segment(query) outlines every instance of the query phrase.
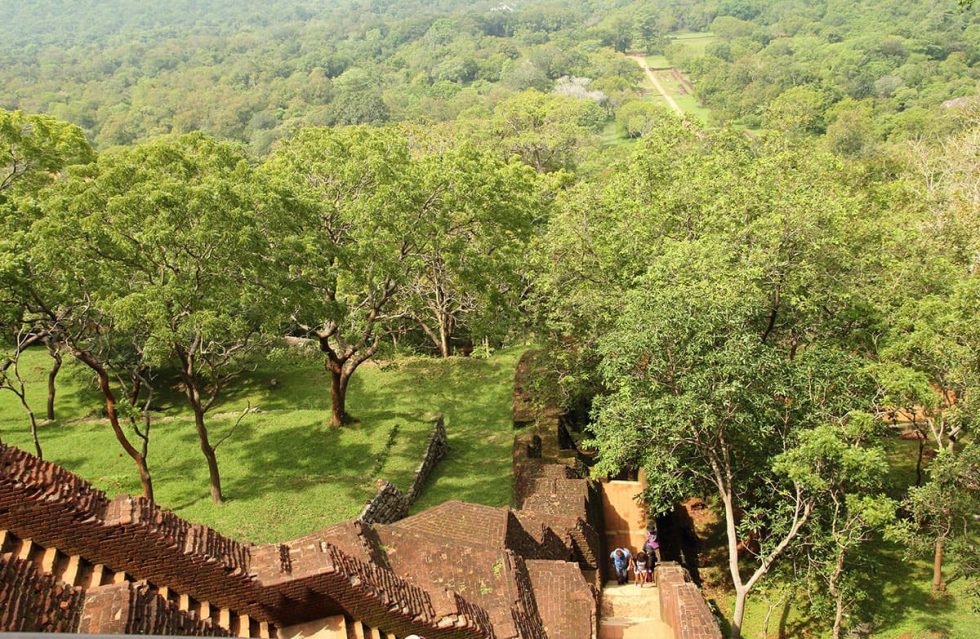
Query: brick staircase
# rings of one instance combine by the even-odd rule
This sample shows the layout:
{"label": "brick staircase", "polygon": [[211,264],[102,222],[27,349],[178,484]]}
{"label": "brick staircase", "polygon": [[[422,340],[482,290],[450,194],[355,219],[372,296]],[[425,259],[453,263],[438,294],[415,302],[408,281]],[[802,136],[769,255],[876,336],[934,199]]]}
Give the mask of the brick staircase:
{"label": "brick staircase", "polygon": [[606,584],[602,591],[601,612],[598,639],[673,639],[674,634],[670,627],[661,618],[659,592],[657,588],[649,586],[642,588],[632,584],[621,586],[614,581]]}
{"label": "brick staircase", "polygon": [[330,617],[294,626],[285,627],[280,630],[280,639],[395,639],[395,635],[383,632],[376,628],[369,627],[361,622],[342,615],[336,615]]}
{"label": "brick staircase", "polygon": [[[18,561],[31,564],[38,573],[60,584],[65,588],[79,591],[82,596],[95,594],[97,588],[107,586],[128,585],[138,586],[138,600],[153,607],[153,612],[164,609],[187,612],[187,623],[198,624],[203,628],[213,626],[216,634],[230,634],[234,636],[268,639],[276,634],[276,629],[268,624],[257,622],[227,609],[212,607],[206,602],[201,602],[166,587],[158,588],[145,582],[138,582],[125,572],[113,570],[105,565],[93,563],[78,555],[68,555],[53,547],[44,547],[29,539],[23,539],[6,530],[0,530],[0,557],[7,562]],[[133,623],[139,623],[143,616],[138,614]],[[89,597],[90,602],[96,600]]]}

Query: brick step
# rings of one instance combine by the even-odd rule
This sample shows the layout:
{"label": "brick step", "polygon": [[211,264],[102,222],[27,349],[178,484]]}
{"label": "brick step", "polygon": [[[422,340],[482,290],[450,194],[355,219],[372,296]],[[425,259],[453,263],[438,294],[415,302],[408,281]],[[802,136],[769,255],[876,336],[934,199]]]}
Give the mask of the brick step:
{"label": "brick step", "polygon": [[660,607],[659,592],[657,588],[648,586],[641,588],[632,584],[621,586],[616,584],[606,586],[602,592],[600,619],[611,618],[651,618],[660,619]]}
{"label": "brick step", "polygon": [[656,618],[635,617],[631,618],[605,618],[600,621],[598,639],[673,639],[673,632],[669,625]]}
{"label": "brick step", "polygon": [[[94,564],[77,555],[68,555],[53,547],[43,547],[28,539],[23,539],[5,530],[0,530],[0,555],[12,557],[31,562],[42,573],[50,575],[67,586],[81,588],[86,591],[102,586],[136,581],[124,571],[115,571],[101,564]],[[243,638],[254,637],[265,639],[275,636],[276,630],[268,624],[252,620],[246,615],[239,615],[227,609],[212,608],[207,602],[199,602],[185,594],[176,593],[166,587],[154,588],[150,591],[176,604],[181,610],[192,612],[200,619],[206,619],[214,615],[214,619],[219,625]]]}
{"label": "brick step", "polygon": [[370,627],[357,620],[353,620],[343,615],[336,615],[326,618],[282,628],[279,632],[279,639],[394,639],[393,635],[384,633],[378,629]]}
{"label": "brick step", "polygon": [[0,553],[34,563],[37,569],[43,573],[51,575],[68,586],[87,589],[132,580],[125,572],[115,572],[100,564],[93,564],[76,555],[65,555],[56,548],[46,548],[37,544],[30,539],[22,539],[3,529],[0,533]]}

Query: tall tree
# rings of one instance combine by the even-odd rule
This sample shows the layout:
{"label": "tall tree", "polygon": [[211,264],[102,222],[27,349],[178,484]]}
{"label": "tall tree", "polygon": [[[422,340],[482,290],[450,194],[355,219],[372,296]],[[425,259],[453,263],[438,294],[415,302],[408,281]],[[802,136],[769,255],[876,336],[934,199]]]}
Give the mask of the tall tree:
{"label": "tall tree", "polygon": [[929,467],[929,479],[923,486],[911,488],[902,506],[912,516],[893,529],[893,536],[905,546],[910,557],[931,552],[933,556],[933,573],[932,586],[934,591],[945,591],[946,583],[943,576],[944,561],[950,556],[961,557],[975,565],[976,541],[980,528],[975,516],[980,506],[980,446],[970,441],[958,452],[942,450]]}
{"label": "tall tree", "polygon": [[15,395],[27,415],[36,456],[43,460],[43,453],[38,434],[38,426],[36,414],[27,398],[26,385],[21,370],[21,357],[26,347],[34,341],[34,335],[27,333],[22,329],[15,337],[13,347],[10,352],[2,352],[2,365],[0,365],[0,391],[6,390]]}
{"label": "tall tree", "polygon": [[418,160],[423,191],[440,193],[436,210],[429,214],[434,222],[433,234],[422,248],[401,303],[407,314],[426,334],[444,358],[452,354],[454,335],[461,329],[486,332],[508,325],[504,318],[518,307],[523,287],[521,276],[526,247],[533,229],[542,221],[534,171],[517,161],[504,162],[469,146]]}
{"label": "tall tree", "polygon": [[[545,239],[537,291],[558,350],[569,355],[564,379],[590,384],[596,397],[592,428],[602,471],[614,472],[626,465],[642,465],[650,478],[649,499],[654,510],[666,510],[676,498],[708,490],[716,494],[725,523],[730,574],[736,592],[731,635],[740,636],[746,597],[780,557],[799,540],[819,497],[804,485],[775,473],[774,459],[797,444],[800,434],[822,422],[868,406],[872,389],[855,356],[867,351],[879,318],[867,302],[880,259],[862,248],[874,238],[877,207],[861,201],[841,174],[846,172],[837,161],[809,146],[797,147],[778,137],[752,142],[733,132],[704,133],[664,120],[647,133],[634,156],[604,185],[582,184],[564,198]],[[740,541],[750,533],[762,545],[750,568],[739,561]],[[588,374],[597,365],[599,378]]]}
{"label": "tall tree", "polygon": [[852,414],[838,424],[824,424],[802,434],[798,445],[778,457],[774,468],[820,496],[804,533],[805,541],[797,552],[801,559],[797,564],[815,608],[827,601],[833,612],[832,637],[840,639],[853,622],[857,605],[870,594],[861,588],[858,578],[867,565],[861,561],[862,551],[871,540],[878,538],[894,519],[897,504],[881,492],[889,467],[884,451],[876,442],[879,434],[873,417],[868,414]]}
{"label": "tall tree", "polygon": [[265,173],[293,194],[289,227],[276,236],[278,261],[291,266],[283,273],[283,289],[291,291],[290,325],[317,341],[330,374],[331,424],[337,427],[352,420],[346,404],[349,381],[359,366],[376,354],[385,336],[412,318],[425,325],[442,352],[449,353],[451,333],[478,299],[513,287],[516,260],[537,210],[536,179],[519,163],[502,161],[470,147],[413,157],[405,136],[393,130],[354,127],[342,129],[305,129],[281,145],[265,166]]}
{"label": "tall tree", "polygon": [[[57,331],[47,324],[37,324],[36,301],[40,295],[47,299],[52,293],[38,280],[43,280],[43,274],[36,272],[29,256],[32,242],[30,228],[37,214],[36,202],[42,190],[60,178],[68,167],[90,161],[95,155],[79,127],[52,117],[0,109],[0,324],[10,329],[10,335],[0,336],[0,345],[11,337],[11,349],[0,349],[0,386],[14,392],[27,412],[36,451],[40,458],[42,451],[37,432],[36,416],[27,399],[20,369],[20,357],[27,348],[42,343],[52,344],[57,342]],[[49,390],[54,387],[55,368],[49,380]],[[48,419],[53,419],[53,408],[49,399]]]}
{"label": "tall tree", "polygon": [[395,315],[393,298],[407,280],[408,264],[415,257],[434,198],[424,200],[410,172],[411,162],[406,142],[392,131],[355,127],[343,129],[304,129],[282,144],[264,166],[267,174],[293,191],[291,224],[277,239],[279,261],[290,266],[286,272],[292,303],[288,308],[291,324],[317,341],[331,378],[331,424],[338,427],[353,420],[345,408],[349,381],[359,366],[377,353]]}
{"label": "tall tree", "polygon": [[579,161],[582,149],[592,141],[605,122],[606,115],[601,107],[593,100],[576,98],[530,90],[516,94],[498,104],[494,110],[488,131],[490,143],[507,155],[516,155],[540,172],[549,172],[564,168],[573,169]]}
{"label": "tall tree", "polygon": [[205,418],[229,383],[242,371],[247,356],[261,343],[260,332],[277,300],[266,287],[272,263],[268,258],[268,239],[279,217],[279,198],[267,188],[237,147],[197,134],[162,139],[104,153],[80,179],[68,183],[51,207],[60,217],[58,228],[79,276],[95,307],[105,312],[120,329],[146,335],[142,354],[153,367],[173,361],[180,374],[185,396],[192,411],[199,444],[209,469],[211,498],[217,503],[223,499],[216,449]]}

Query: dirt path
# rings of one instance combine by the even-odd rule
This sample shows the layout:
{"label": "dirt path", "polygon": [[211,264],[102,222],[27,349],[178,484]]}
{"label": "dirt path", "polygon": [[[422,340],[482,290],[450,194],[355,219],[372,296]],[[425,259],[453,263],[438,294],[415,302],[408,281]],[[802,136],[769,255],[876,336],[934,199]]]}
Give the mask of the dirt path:
{"label": "dirt path", "polygon": [[668,94],[647,64],[644,56],[640,55],[629,55],[628,57],[636,62],[644,71],[646,75],[656,89],[663,97],[670,107],[679,115],[683,116],[684,112],[671,95]]}

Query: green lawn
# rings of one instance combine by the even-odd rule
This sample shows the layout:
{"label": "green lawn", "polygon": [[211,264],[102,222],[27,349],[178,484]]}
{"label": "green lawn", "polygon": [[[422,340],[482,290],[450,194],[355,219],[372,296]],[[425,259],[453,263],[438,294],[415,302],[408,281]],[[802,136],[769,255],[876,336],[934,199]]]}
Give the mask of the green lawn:
{"label": "green lawn", "polygon": [[[673,75],[670,71],[655,71],[658,80],[685,113],[699,120],[702,125],[711,126],[712,119],[710,110],[702,105],[696,96],[688,91]],[[658,94],[654,94],[656,98],[666,105],[666,101]]]}
{"label": "green lawn", "polygon": [[[260,365],[229,392],[210,419],[212,442],[222,437],[248,402],[261,411],[248,416],[233,436],[217,450],[226,502],[216,507],[208,497],[207,469],[190,419],[175,387],[160,391],[152,430],[149,459],[157,502],[190,520],[206,524],[237,539],[260,542],[287,539],[355,516],[374,493],[374,478],[386,478],[405,490],[409,486],[432,428],[428,418],[439,412],[445,416],[451,448],[415,508],[422,508],[454,498],[490,505],[507,505],[511,498],[512,395],[514,367],[523,349],[515,348],[484,358],[405,358],[363,365],[352,379],[347,409],[361,422],[342,429],[327,427],[328,389],[326,374],[318,360],[292,354]],[[101,403],[88,375],[76,364],[67,364],[60,378],[55,421],[39,429],[45,457],[83,476],[112,495],[140,492],[135,465],[121,450],[106,422],[95,417]],[[0,391],[0,434],[5,442],[33,451],[25,415],[12,393]],[[37,413],[43,414],[48,356],[41,350],[26,353],[22,367],[30,383],[29,396]],[[394,444],[385,455],[385,445],[394,434]]]}
{"label": "green lawn", "polygon": [[655,55],[650,55],[645,58],[647,64],[651,69],[666,68],[671,67],[670,61],[662,54],[657,54]]}
{"label": "green lawn", "polygon": [[691,52],[698,56],[703,55],[707,46],[717,41],[717,37],[711,32],[679,32],[671,35],[672,44],[678,44],[682,45]]}

